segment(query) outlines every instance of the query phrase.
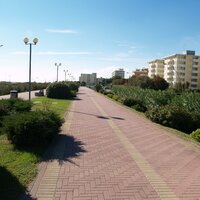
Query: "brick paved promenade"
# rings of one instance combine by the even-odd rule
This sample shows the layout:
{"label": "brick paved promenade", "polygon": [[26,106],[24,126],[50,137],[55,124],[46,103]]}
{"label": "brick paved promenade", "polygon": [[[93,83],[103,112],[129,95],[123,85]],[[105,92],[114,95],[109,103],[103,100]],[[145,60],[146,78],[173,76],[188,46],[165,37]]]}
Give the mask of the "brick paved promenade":
{"label": "brick paved promenade", "polygon": [[200,200],[200,152],[198,148],[161,128],[148,120],[137,115],[132,112],[99,94],[87,88],[81,88],[79,92],[78,99],[73,104],[66,118],[66,122],[63,127],[63,131],[56,141],[51,153],[45,156],[44,161],[40,165],[40,171],[38,176],[35,181],[30,186],[30,194],[33,196],[25,199],[51,200],[109,200],[113,199],[120,200],[148,200],[146,199],[156,200],[160,199],[167,200],[187,199]]}

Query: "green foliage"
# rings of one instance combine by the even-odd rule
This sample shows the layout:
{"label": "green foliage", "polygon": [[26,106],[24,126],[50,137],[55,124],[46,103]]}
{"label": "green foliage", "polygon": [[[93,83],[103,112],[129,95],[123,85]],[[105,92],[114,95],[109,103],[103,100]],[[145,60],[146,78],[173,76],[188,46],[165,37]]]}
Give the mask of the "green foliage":
{"label": "green foliage", "polygon": [[96,84],[94,87],[97,92],[98,92],[102,89],[103,89],[101,84]]}
{"label": "green foliage", "polygon": [[145,89],[146,88],[150,88],[150,87],[152,83],[152,79],[146,76],[141,76],[137,77],[130,77],[128,80],[128,85],[138,87]]}
{"label": "green foliage", "polygon": [[81,81],[80,86],[86,86],[86,82],[82,82]]}
{"label": "green foliage", "polygon": [[200,128],[199,128],[195,131],[194,131],[190,134],[191,138],[192,138],[198,141],[199,143],[200,141]]}
{"label": "green foliage", "polygon": [[189,134],[191,131],[196,130],[197,126],[198,126],[197,121],[193,116],[193,113],[191,113],[187,111],[183,108],[178,107],[173,105],[165,105],[167,106],[156,107],[150,110],[145,113],[148,118],[149,118],[153,121],[161,124],[167,126],[177,129]]}
{"label": "green foliage", "polygon": [[13,99],[4,99],[0,100],[0,107],[4,108],[8,112],[23,112],[30,111],[32,107],[32,103],[31,102],[27,100],[19,99],[11,98]]}
{"label": "green foliage", "polygon": [[124,85],[125,81],[124,79],[120,78],[115,78],[117,79],[113,79],[112,82],[113,85]]}
{"label": "green foliage", "polygon": [[113,94],[111,93],[110,93],[106,95],[110,98],[113,98]]}
{"label": "green foliage", "polygon": [[154,78],[153,78],[151,83],[150,88],[156,90],[166,90],[169,86],[168,82],[163,78],[162,78],[158,76],[154,76]]}
{"label": "green foliage", "polygon": [[189,92],[178,95],[172,90],[162,90],[164,91],[158,90],[158,91],[151,89],[142,89],[137,87],[125,86],[114,86],[112,89],[113,95],[113,99],[116,94],[119,101],[126,105],[143,112],[147,111],[146,114],[152,121],[162,124],[166,126],[172,127],[185,132],[188,133],[200,127],[200,93]]}
{"label": "green foliage", "polygon": [[75,82],[68,82],[66,83],[70,86],[68,87],[73,91],[78,92],[79,86],[79,84]]}
{"label": "green foliage", "polygon": [[71,89],[69,85],[68,86],[67,82],[55,82],[51,84],[47,87],[46,92],[48,98],[65,99],[69,99],[69,98],[73,97],[74,94],[73,94]]}
{"label": "green foliage", "polygon": [[14,144],[17,146],[34,146],[47,144],[52,138],[55,134],[57,134],[62,123],[61,119],[58,115],[53,112],[35,111],[31,111],[33,112],[19,113],[15,114],[5,117],[4,121],[3,122],[3,132],[7,134],[8,139]]}

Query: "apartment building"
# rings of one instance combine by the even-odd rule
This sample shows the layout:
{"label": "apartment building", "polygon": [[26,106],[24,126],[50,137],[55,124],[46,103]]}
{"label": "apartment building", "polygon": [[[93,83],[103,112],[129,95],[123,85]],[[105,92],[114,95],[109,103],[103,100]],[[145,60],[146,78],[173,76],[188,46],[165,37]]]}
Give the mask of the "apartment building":
{"label": "apartment building", "polygon": [[[155,75],[159,75],[159,76],[164,78],[171,86],[173,86],[180,83],[188,85],[190,89],[200,89],[200,56],[195,55],[195,51],[188,51],[188,49],[185,53],[181,54],[175,54],[170,56],[164,57],[165,58],[159,60],[159,63],[161,63],[158,68],[157,62],[153,61],[149,62],[149,77],[153,77]],[[161,73],[158,73],[158,69],[159,71]]]}
{"label": "apartment building", "polygon": [[157,59],[149,62],[148,75],[151,79],[152,78],[155,76],[159,76],[163,78],[164,74],[164,60],[162,59]]}
{"label": "apartment building", "polygon": [[97,81],[97,74],[95,73],[91,73],[93,74],[81,74],[80,78],[79,76],[79,81],[81,82],[85,82],[87,86],[89,86],[94,85]]}
{"label": "apartment building", "polygon": [[125,74],[124,70],[120,68],[121,69],[116,70],[112,73],[112,77],[117,76],[121,77],[123,80],[125,76]]}

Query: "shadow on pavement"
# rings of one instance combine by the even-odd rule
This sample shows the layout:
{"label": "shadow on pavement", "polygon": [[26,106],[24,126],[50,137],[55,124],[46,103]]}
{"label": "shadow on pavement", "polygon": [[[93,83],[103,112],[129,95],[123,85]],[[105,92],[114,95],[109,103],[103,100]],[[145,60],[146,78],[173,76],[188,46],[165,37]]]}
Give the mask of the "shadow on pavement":
{"label": "shadow on pavement", "polygon": [[[81,154],[87,152],[84,148],[84,144],[83,143],[72,136],[68,135],[63,134],[65,133],[60,133],[55,137],[47,150],[43,157],[42,162],[51,162],[56,161],[60,164],[58,165],[62,165],[66,162],[69,162],[77,166],[80,166],[77,164],[72,160],[73,158],[81,156]],[[37,198],[35,198],[31,197],[29,193],[24,188],[23,198],[21,199],[26,200],[37,200]]]}
{"label": "shadow on pavement", "polygon": [[41,161],[52,161],[57,160],[61,166],[64,162],[70,162],[76,165],[78,165],[75,163],[71,160],[72,158],[81,156],[81,154],[86,152],[86,150],[84,148],[84,143],[76,139],[72,136],[64,134],[58,134],[55,138],[52,144],[48,150],[45,154],[43,160]]}
{"label": "shadow on pavement", "polygon": [[110,119],[110,118],[118,120],[126,120],[124,118],[118,117],[106,116],[102,116],[89,113],[81,112],[76,111],[68,110],[68,112],[72,112],[81,114],[86,115],[94,116],[98,118],[105,119]]}

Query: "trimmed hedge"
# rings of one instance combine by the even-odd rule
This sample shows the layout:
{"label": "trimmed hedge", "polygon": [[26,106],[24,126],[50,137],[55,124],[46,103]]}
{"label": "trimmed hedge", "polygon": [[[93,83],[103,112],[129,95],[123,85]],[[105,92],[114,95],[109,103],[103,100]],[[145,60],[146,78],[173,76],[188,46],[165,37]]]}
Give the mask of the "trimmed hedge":
{"label": "trimmed hedge", "polygon": [[69,85],[65,82],[55,82],[51,84],[47,87],[46,92],[48,98],[64,99],[68,99],[74,96],[74,94],[71,89]]}
{"label": "trimmed hedge", "polygon": [[7,134],[8,140],[9,140],[14,144],[17,146],[34,146],[47,144],[52,138],[53,136],[59,132],[59,129],[63,121],[62,120],[56,113],[48,111],[31,111],[33,112],[19,113],[8,116],[6,116],[3,122],[3,132]]}

